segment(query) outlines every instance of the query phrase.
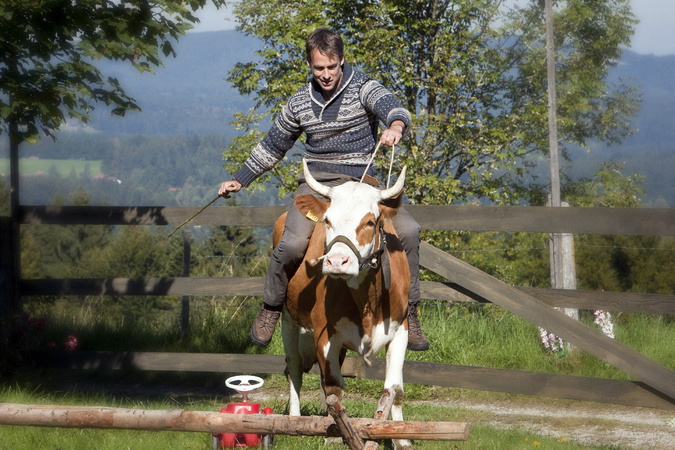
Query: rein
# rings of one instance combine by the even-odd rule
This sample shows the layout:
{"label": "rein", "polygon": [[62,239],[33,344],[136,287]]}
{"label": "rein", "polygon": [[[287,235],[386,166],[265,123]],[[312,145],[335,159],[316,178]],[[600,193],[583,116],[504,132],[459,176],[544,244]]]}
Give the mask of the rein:
{"label": "rein", "polygon": [[341,243],[350,248],[357,258],[359,263],[359,269],[362,270],[368,268],[376,269],[379,265],[379,260],[386,247],[387,242],[385,233],[384,232],[383,227],[380,223],[379,230],[379,234],[380,238],[378,242],[378,248],[366,257],[362,258],[357,248],[348,238],[343,235],[338,235],[325,247],[324,256],[310,261],[310,263],[314,264],[325,257],[326,255],[336,243]]}
{"label": "rein", "polygon": [[[368,170],[373,162],[377,152],[381,144],[382,143],[378,142],[372,154],[360,180],[362,184],[368,171]],[[394,145],[391,152],[389,168],[387,180],[386,188],[389,188],[394,159],[395,149]]]}

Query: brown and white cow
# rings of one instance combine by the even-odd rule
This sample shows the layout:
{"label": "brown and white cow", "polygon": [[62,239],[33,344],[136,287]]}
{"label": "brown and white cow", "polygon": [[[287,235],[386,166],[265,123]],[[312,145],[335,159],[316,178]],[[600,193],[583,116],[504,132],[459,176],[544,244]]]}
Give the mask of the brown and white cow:
{"label": "brown and white cow", "polygon": [[[300,415],[299,394],[303,376],[317,361],[320,368],[325,396],[336,394],[340,399],[344,385],[340,367],[347,349],[357,352],[369,366],[371,358],[386,346],[386,374],[384,386],[399,394],[392,411],[393,420],[402,420],[401,397],[403,390],[402,371],[408,339],[407,318],[410,273],[407,258],[390,221],[398,209],[405,179],[405,167],[394,186],[383,191],[366,183],[350,182],[330,188],[320,184],[312,176],[303,160],[303,168],[308,185],[318,193],[330,199],[328,203],[310,195],[299,195],[294,202],[302,213],[318,221],[303,262],[289,283],[283,318],[282,334],[286,355],[286,371],[290,386],[290,415]],[[275,228],[276,236],[283,225],[281,217]],[[383,258],[388,260],[383,271]]]}

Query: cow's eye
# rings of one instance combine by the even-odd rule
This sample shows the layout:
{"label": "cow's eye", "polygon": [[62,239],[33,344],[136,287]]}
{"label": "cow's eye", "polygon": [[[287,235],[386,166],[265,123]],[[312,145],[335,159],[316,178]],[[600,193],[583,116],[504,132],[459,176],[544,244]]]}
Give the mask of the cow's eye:
{"label": "cow's eye", "polygon": [[375,221],[371,220],[369,220],[366,224],[367,227],[371,227],[374,228],[376,224]]}

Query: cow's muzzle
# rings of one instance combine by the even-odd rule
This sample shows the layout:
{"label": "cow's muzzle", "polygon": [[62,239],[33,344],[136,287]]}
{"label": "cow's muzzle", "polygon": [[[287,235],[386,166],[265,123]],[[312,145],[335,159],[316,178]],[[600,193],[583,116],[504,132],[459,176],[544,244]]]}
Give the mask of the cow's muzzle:
{"label": "cow's muzzle", "polygon": [[[354,255],[358,262],[359,271],[368,268],[376,269],[379,265],[380,258],[386,247],[387,242],[385,233],[381,226],[379,228],[379,236],[380,236],[378,248],[365,257],[362,257],[359,251],[352,241],[343,235],[336,236],[330,243],[326,245],[324,253],[322,257],[311,260],[310,263],[315,264],[324,259],[328,258],[328,254],[335,244],[340,243],[346,245]],[[349,256],[337,256],[329,260],[329,264],[336,268],[349,262]]]}

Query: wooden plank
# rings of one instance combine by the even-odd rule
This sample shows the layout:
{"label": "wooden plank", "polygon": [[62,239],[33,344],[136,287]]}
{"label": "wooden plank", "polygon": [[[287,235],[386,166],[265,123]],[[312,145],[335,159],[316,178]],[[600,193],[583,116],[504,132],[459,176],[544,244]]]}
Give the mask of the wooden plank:
{"label": "wooden plank", "polygon": [[[613,312],[632,312],[648,314],[675,314],[675,295],[630,293],[626,292],[594,291],[529,287],[520,286],[518,289],[536,298],[549,306],[557,307],[594,310],[603,310]],[[421,298],[425,299],[458,302],[490,303],[488,300],[463,288],[455,283],[445,282],[420,281]]]}
{"label": "wooden plank", "polygon": [[646,294],[623,292],[593,291],[522,287],[518,287],[518,289],[534,297],[550,306],[579,309],[602,310],[613,312],[632,312],[650,314],[675,314],[675,295]]}
{"label": "wooden plank", "polygon": [[[27,224],[53,224],[70,225],[75,224],[98,225],[160,225],[177,226],[181,224],[199,211],[202,207],[166,207],[156,206],[140,207],[69,206],[21,206],[20,222]],[[259,207],[229,206],[225,207],[212,206],[204,211],[189,222],[189,226],[271,226],[281,214],[287,210],[288,206]]]}
{"label": "wooden plank", "polygon": [[205,296],[262,296],[264,277],[221,277],[185,278],[177,277],[175,278],[118,278],[22,280],[23,295],[106,295],[114,296],[127,295]]}
{"label": "wooden plank", "polygon": [[405,207],[424,229],[441,230],[492,231],[590,234],[623,235],[654,235],[671,236],[675,235],[675,209],[671,208],[573,208],[531,207],[463,206],[406,205]]}
{"label": "wooden plank", "polygon": [[[441,230],[489,231],[593,234],[622,235],[654,235],[675,236],[675,208],[571,208],[527,207],[406,205],[405,207],[421,225],[423,229]],[[140,207],[64,206],[21,206],[20,222],[28,224],[92,224],[115,225],[162,225],[177,226],[199,211],[201,207]],[[260,207],[228,206],[211,206],[188,223],[192,226],[271,226],[279,215],[287,210],[288,206]]]}
{"label": "wooden plank", "polygon": [[34,360],[42,366],[60,369],[95,370],[122,370],[167,371],[233,373],[233,367],[239,374],[243,369],[252,374],[283,373],[285,368],[285,355],[275,355],[231,354],[158,352],[115,352],[97,351],[59,352],[41,351],[34,354]]}
{"label": "wooden plank", "polygon": [[[182,409],[160,410],[149,410],[88,406],[32,405],[9,403],[0,403],[0,425],[79,428],[122,429],[139,430],[223,433],[240,433],[303,436],[335,436],[333,418],[322,416],[293,416],[274,414],[231,414],[209,411],[190,411]],[[433,440],[466,440],[468,436],[468,424],[463,422],[378,421],[364,418],[351,418],[349,424],[358,438],[387,439],[395,438]]]}
{"label": "wooden plank", "polygon": [[[531,372],[507,369],[476,367],[413,361],[406,361],[404,368],[404,381],[409,383],[530,395],[642,407],[648,407],[675,410],[675,401],[639,382]],[[267,355],[154,352],[87,352],[41,351],[34,354],[34,362],[41,367],[61,369],[100,370],[130,370],[232,373],[234,367],[238,373],[262,374],[283,373],[285,366],[285,357],[281,355]],[[342,365],[342,376],[384,381],[385,373],[385,359],[373,358],[371,367],[367,367],[361,358],[349,355]],[[319,375],[316,364],[309,373]]]}
{"label": "wooden plank", "polygon": [[[21,287],[23,295],[155,295],[178,296],[262,296],[264,277],[204,277],[202,278],[134,278],[22,280]],[[671,295],[603,292],[541,288],[519,287],[517,288],[550,306],[623,312],[635,312],[649,314],[675,314],[675,296]],[[421,281],[421,298],[431,300],[490,303],[487,299],[468,291],[455,283]]]}
{"label": "wooden plank", "polygon": [[616,367],[671,398],[675,398],[675,372],[620,343],[570,318],[533,297],[486,274],[464,262],[441,251],[422,241],[420,248],[420,257],[423,265],[436,273],[481,296],[519,316],[545,329],[581,349]]}
{"label": "wooden plank", "polygon": [[[640,382],[524,371],[510,369],[490,368],[415,361],[406,360],[403,375],[406,383],[498,392],[604,403],[640,407],[645,407],[675,410],[675,399],[670,398]],[[343,375],[367,379],[384,381],[385,376],[386,362],[383,358],[374,358],[370,367],[366,366],[360,358],[348,356],[342,368]]]}

